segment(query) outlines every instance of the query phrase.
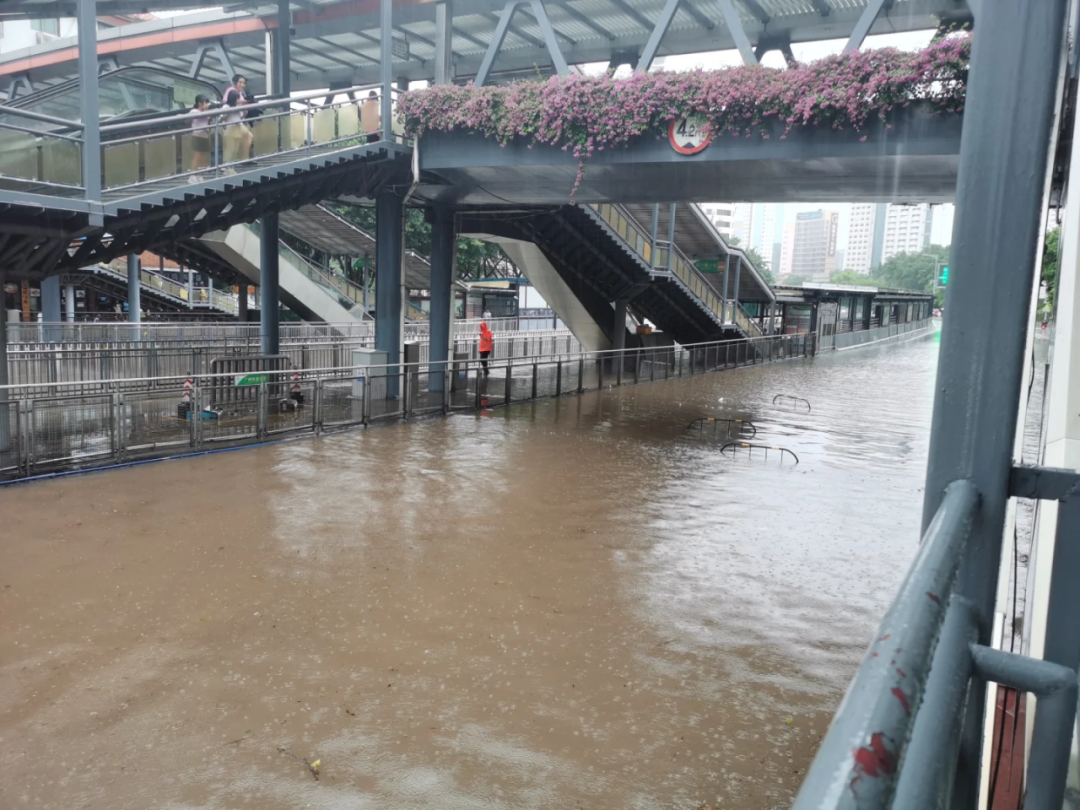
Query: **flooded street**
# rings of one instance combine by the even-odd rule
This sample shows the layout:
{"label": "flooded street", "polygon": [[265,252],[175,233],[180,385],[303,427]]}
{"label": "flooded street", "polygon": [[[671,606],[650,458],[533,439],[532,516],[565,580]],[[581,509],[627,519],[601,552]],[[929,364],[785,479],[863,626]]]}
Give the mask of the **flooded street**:
{"label": "flooded street", "polygon": [[[0,489],[4,544],[0,611],[0,808],[336,809],[645,808],[770,810],[788,805],[855,667],[917,547],[937,348],[933,336],[895,345],[519,405],[483,416],[460,415]],[[704,415],[751,420],[761,444],[790,448],[801,462],[719,452],[721,439],[686,431],[687,422]],[[771,406],[776,393],[806,398],[811,412]]]}

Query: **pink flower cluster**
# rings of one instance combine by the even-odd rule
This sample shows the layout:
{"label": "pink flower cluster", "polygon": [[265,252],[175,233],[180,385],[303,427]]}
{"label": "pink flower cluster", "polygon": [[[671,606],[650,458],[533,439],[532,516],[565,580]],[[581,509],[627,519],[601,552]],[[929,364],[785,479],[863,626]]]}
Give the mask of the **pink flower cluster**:
{"label": "pink flower cluster", "polygon": [[873,118],[884,120],[892,110],[916,103],[938,113],[957,113],[963,110],[972,37],[966,34],[936,41],[923,51],[912,53],[887,48],[839,55],[785,69],[745,66],[709,71],[643,74],[620,80],[574,75],[542,81],[519,81],[507,86],[442,86],[404,93],[398,102],[408,134],[415,136],[437,131],[465,130],[495,138],[502,146],[519,137],[532,144],[550,144],[572,152],[579,161],[579,183],[585,160],[596,152],[623,145],[640,135],[664,133],[669,122],[687,115],[701,116],[715,138],[725,135],[767,137],[762,126],[777,119],[785,124],[785,133],[799,126],[862,130]]}

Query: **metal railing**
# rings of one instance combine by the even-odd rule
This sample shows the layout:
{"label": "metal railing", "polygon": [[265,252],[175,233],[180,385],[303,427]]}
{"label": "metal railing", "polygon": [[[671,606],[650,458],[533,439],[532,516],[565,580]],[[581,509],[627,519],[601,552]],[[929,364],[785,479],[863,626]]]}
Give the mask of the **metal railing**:
{"label": "metal railing", "polygon": [[[118,122],[100,126],[102,189],[132,189],[170,177],[215,176],[232,173],[240,165],[269,155],[323,151],[381,138],[381,126],[376,109],[373,121],[364,104],[354,101],[380,85],[359,85],[329,92],[322,90],[242,105]],[[38,192],[80,196],[85,189],[82,174],[83,123],[0,105],[0,113],[28,120],[27,127],[8,121],[0,123],[0,177],[33,183]],[[194,166],[196,155],[207,154],[199,148],[201,137],[209,140],[208,166]],[[405,141],[403,125],[395,112],[392,127],[395,140]],[[41,121],[58,129],[54,132],[44,132],[30,125]],[[229,121],[240,113],[258,112],[257,118]],[[250,149],[243,148],[250,134]],[[392,90],[395,111],[397,93]],[[242,123],[250,133],[235,125]],[[199,130],[192,129],[198,119]]]}
{"label": "metal railing", "polygon": [[[291,434],[318,434],[324,431],[414,415],[476,409],[620,385],[685,376],[804,356],[806,336],[790,335],[751,340],[735,340],[685,347],[666,347],[581,354],[536,355],[488,361],[460,360],[437,364],[300,368],[284,352],[273,359],[291,370],[268,374],[253,396],[237,397],[208,411],[210,392],[235,383],[232,375],[192,374],[101,381],[91,389],[80,383],[45,383],[38,385],[11,385],[0,388],[0,477],[12,479],[66,469],[107,465],[138,459],[172,456],[225,445],[261,441]],[[296,407],[293,393],[300,394],[304,404]]]}
{"label": "metal railing", "polygon": [[[154,331],[172,333],[169,329],[142,329],[150,324],[130,324],[123,328],[144,338],[111,343],[67,341],[11,344],[8,350],[8,380],[10,384],[83,383],[83,390],[90,390],[100,382],[115,379],[136,379],[206,372],[213,358],[256,356],[261,350],[258,328],[236,329],[214,339],[199,338],[187,340],[155,339]],[[279,351],[298,369],[346,367],[351,364],[353,349],[373,347],[373,332],[351,336],[306,334],[295,324],[291,330],[284,329]],[[496,333],[491,360],[578,353],[583,348],[568,329]],[[465,331],[454,336],[454,356],[467,355],[467,359],[478,360],[478,333]],[[418,362],[428,363],[429,339],[427,333],[412,336],[409,342],[418,345]],[[43,334],[54,330],[59,339],[65,328],[83,326],[72,324],[51,324],[42,326]]]}
{"label": "metal railing", "polygon": [[631,215],[615,204],[590,204],[590,208],[645,262],[653,268],[669,272],[674,280],[711,312],[719,323],[737,325],[748,336],[761,336],[765,333],[740,304],[725,300],[719,295],[691,261],[677,246],[658,239],[654,251],[650,237]]}

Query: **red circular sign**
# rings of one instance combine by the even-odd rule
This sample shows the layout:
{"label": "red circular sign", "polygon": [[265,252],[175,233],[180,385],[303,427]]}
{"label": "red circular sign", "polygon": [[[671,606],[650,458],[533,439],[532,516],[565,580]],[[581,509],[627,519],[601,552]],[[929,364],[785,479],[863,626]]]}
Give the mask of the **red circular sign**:
{"label": "red circular sign", "polygon": [[684,117],[671,122],[669,129],[669,141],[673,149],[680,154],[691,155],[699,153],[705,149],[711,143],[711,135],[707,133],[704,119],[699,117]]}

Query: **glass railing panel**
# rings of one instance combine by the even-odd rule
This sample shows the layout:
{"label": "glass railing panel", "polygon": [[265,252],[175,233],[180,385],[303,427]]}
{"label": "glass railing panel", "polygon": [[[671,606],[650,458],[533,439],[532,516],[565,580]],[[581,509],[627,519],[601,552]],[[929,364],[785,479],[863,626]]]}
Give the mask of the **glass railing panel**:
{"label": "glass railing panel", "polygon": [[0,130],[0,175],[25,179],[35,180],[39,179],[39,150],[37,138],[31,134],[7,130]]}
{"label": "glass railing panel", "polygon": [[47,182],[63,185],[78,186],[82,185],[81,143],[61,139],[45,138],[42,143],[41,150],[42,171],[41,179]]}
{"label": "glass railing panel", "polygon": [[337,123],[338,133],[338,137],[343,138],[358,136],[360,132],[360,125],[359,110],[356,106],[350,105],[341,107],[337,109],[338,118]]}
{"label": "glass railing panel", "polygon": [[147,140],[143,144],[144,175],[147,180],[160,177],[174,175],[177,171],[177,148],[175,135],[171,135]]}
{"label": "glass railing panel", "polygon": [[254,140],[254,155],[259,156],[278,152],[278,139],[280,123],[283,119],[278,117],[270,118],[261,117],[252,124]]}
{"label": "glass railing panel", "polygon": [[322,143],[333,141],[336,137],[336,110],[332,108],[318,110],[313,114],[312,127],[312,139],[314,143]]}
{"label": "glass railing panel", "polygon": [[108,188],[139,183],[140,155],[139,145],[136,141],[113,145],[103,146],[104,187]]}
{"label": "glass railing panel", "polygon": [[281,150],[298,148],[304,145],[307,135],[307,125],[308,115],[303,112],[296,112],[280,118],[281,124]]}

